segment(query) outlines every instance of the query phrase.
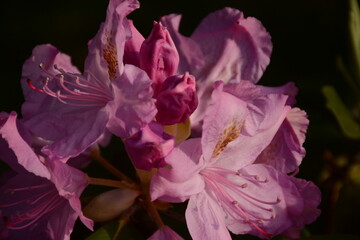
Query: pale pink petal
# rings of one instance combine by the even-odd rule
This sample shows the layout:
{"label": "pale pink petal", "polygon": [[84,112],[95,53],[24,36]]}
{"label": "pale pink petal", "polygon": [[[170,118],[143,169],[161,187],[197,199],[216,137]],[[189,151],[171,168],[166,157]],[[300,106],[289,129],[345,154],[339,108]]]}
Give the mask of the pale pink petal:
{"label": "pale pink petal", "polygon": [[93,39],[89,41],[88,45],[89,49],[89,54],[85,62],[85,69],[90,70],[93,75],[108,85],[110,85],[111,81],[121,76],[124,70],[124,66],[123,62],[125,43],[131,36],[131,32],[129,23],[125,17],[140,6],[138,0],[111,0],[107,9],[106,20],[100,27],[99,31]]}
{"label": "pale pink petal", "polygon": [[50,179],[50,174],[48,170],[44,164],[39,159],[32,148],[24,140],[20,135],[17,128],[17,114],[14,112],[12,112],[7,119],[0,118],[0,134],[2,138],[6,141],[6,143],[2,142],[1,147],[4,151],[0,155],[5,154],[13,154],[17,157],[9,159],[7,156],[2,156],[5,162],[11,167],[15,170],[22,170],[17,166],[18,164],[23,167],[28,171],[34,173],[35,175]]}
{"label": "pale pink petal", "polygon": [[225,225],[224,220],[224,214],[221,208],[218,203],[207,194],[204,192],[200,193],[192,196],[189,201],[185,214],[187,225],[190,233],[193,239],[220,240],[231,240],[231,237]]}
{"label": "pale pink petal", "polygon": [[177,147],[172,150],[170,154],[166,157],[165,162],[171,167],[160,168],[158,171],[159,174],[169,180],[175,182],[180,182],[185,181],[190,178],[199,173],[202,168],[204,168],[204,163],[203,159],[201,155],[202,153],[201,142],[199,138],[192,138],[180,143]]}
{"label": "pale pink petal", "polygon": [[[290,109],[286,104],[287,96],[278,94],[270,94],[266,96],[253,99],[253,102],[244,102],[232,95],[222,91],[221,84],[219,84],[214,92],[212,100],[213,104],[209,106],[205,120],[203,128],[203,146],[210,146],[206,137],[212,132],[208,129],[213,129],[218,125],[218,130],[215,134],[207,138],[211,140],[212,147],[209,148],[207,157],[212,156],[220,159],[213,164],[229,169],[240,168],[254,162],[256,158],[265,148],[271,141],[275,135]],[[228,100],[221,104],[219,99],[223,98],[228,99],[235,98],[238,104],[230,104]],[[242,118],[231,113],[235,111],[244,113]]]}
{"label": "pale pink petal", "polygon": [[26,101],[22,104],[22,114],[25,119],[32,117],[39,113],[47,111],[51,107],[64,105],[57,100],[57,99],[29,88],[28,81],[29,79],[33,85],[42,89],[45,79],[50,76],[39,67],[41,63],[43,67],[49,73],[56,75],[60,72],[55,70],[53,66],[56,65],[68,72],[78,74],[80,73],[78,69],[72,65],[70,57],[67,55],[62,53],[52,45],[48,44],[45,45],[38,45],[33,49],[31,57],[25,61],[24,65],[23,65],[21,82],[24,96]]}
{"label": "pale pink petal", "polygon": [[237,203],[243,210],[250,219],[254,221],[253,224],[240,221],[231,216],[236,216],[236,212],[231,212],[228,218],[225,218],[226,224],[230,231],[236,234],[251,234],[263,238],[267,238],[267,234],[276,235],[281,233],[292,225],[292,220],[296,221],[295,219],[300,216],[304,208],[304,201],[297,187],[289,176],[282,173],[267,165],[259,164],[254,164],[243,168],[238,171],[239,176],[231,178],[235,187],[246,183],[245,187],[240,189],[241,193],[231,193]]}
{"label": "pale pink petal", "polygon": [[[217,78],[213,73],[211,79],[205,78],[207,82],[221,80],[227,82],[234,79],[242,79],[249,80],[256,83],[260,78],[269,62],[272,48],[271,38],[269,34],[258,20],[254,18],[244,18],[242,12],[236,9],[230,8],[224,8],[208,15],[202,21],[190,37],[197,42],[205,55],[206,62],[209,63],[206,67],[206,71],[211,70],[213,66],[222,66],[224,70]],[[230,57],[230,63],[228,60]]]}
{"label": "pale pink petal", "polygon": [[277,133],[274,138],[271,142],[258,157],[256,161],[258,163],[265,163],[273,166],[280,171],[287,173],[295,171],[301,163],[302,160],[306,152],[303,146],[302,146],[305,140],[305,136],[309,121],[305,112],[297,108],[293,108],[288,114],[286,118],[280,127]]}
{"label": "pale pink petal", "polygon": [[142,44],[145,39],[141,34],[135,27],[132,20],[128,20],[128,21],[130,28],[131,34],[131,38],[125,42],[124,59],[123,58],[124,64],[131,64],[140,67],[139,59],[139,55],[140,49]]}
{"label": "pale pink petal", "polygon": [[81,204],[79,199],[81,194],[88,184],[88,182],[86,174],[79,170],[70,166],[65,163],[58,161],[48,160],[47,163],[50,168],[52,172],[51,176],[51,180],[55,185],[59,193],[59,195],[63,197],[68,200],[69,204],[76,214],[81,220],[89,229],[93,230],[93,220],[89,219],[83,215],[82,210]]}
{"label": "pale pink petal", "polygon": [[271,94],[265,97],[254,99],[252,103],[242,101],[234,96],[223,91],[221,83],[218,83],[212,95],[212,101],[207,110],[203,127],[202,143],[205,161],[216,161],[215,165],[230,169],[239,168],[255,161],[256,158],[270,142],[290,109],[285,104],[287,96],[281,95]]}
{"label": "pale pink petal", "polygon": [[304,208],[302,214],[293,218],[293,225],[288,229],[284,232],[282,234],[287,237],[292,238],[300,238],[300,233],[306,224],[309,224],[315,221],[318,216],[320,215],[321,211],[317,208],[321,201],[321,193],[318,187],[313,183],[305,180],[292,177],[291,179],[298,189],[300,193],[304,200]]}
{"label": "pale pink petal", "polygon": [[288,96],[287,105],[293,106],[296,102],[295,96],[298,94],[298,90],[294,83],[292,82],[287,83],[282,86],[276,87],[267,87],[259,85],[255,85],[255,84],[247,80],[243,80],[238,83],[229,83],[224,86],[224,91],[232,94],[245,101],[250,101],[257,98],[271,94],[283,94]]}
{"label": "pale pink petal", "polygon": [[183,240],[183,238],[181,237],[174,231],[169,227],[167,226],[165,226],[157,230],[154,234],[150,236],[147,240]]}
{"label": "pale pink petal", "polygon": [[96,143],[101,137],[104,131],[109,118],[108,114],[103,110],[99,111],[99,109],[78,109],[75,113],[71,108],[67,109],[63,108],[61,112],[60,107],[57,113],[55,109],[51,112],[46,112],[39,114],[24,122],[24,123],[34,134],[50,141],[50,144],[43,148],[43,152],[51,158],[56,158],[75,157],[85,150],[91,145]]}
{"label": "pale pink petal", "polygon": [[165,133],[162,125],[156,122],[151,122],[151,123],[134,135],[128,138],[124,142],[125,148],[133,163],[135,167],[139,169],[150,170],[153,168],[158,168],[166,166],[164,159],[170,152],[174,148],[175,144],[175,139],[170,135]]}
{"label": "pale pink petal", "polygon": [[212,102],[208,107],[204,118],[203,133],[201,141],[203,150],[204,159],[208,161],[218,156],[223,151],[225,147],[229,147],[228,144],[232,144],[231,142],[235,140],[239,137],[246,120],[249,114],[246,103],[230,94],[223,92],[223,84],[219,82],[219,83],[212,95]]}
{"label": "pale pink petal", "polygon": [[156,114],[155,100],[152,97],[153,92],[151,88],[151,81],[144,71],[132,65],[125,65],[124,72],[120,79],[118,78],[113,81],[114,95],[115,93],[114,100],[108,103],[106,107],[110,117],[107,127],[112,133],[122,138],[131,136],[147,125],[153,119]]}
{"label": "pale pink petal", "polygon": [[193,175],[191,178],[187,179],[182,182],[173,182],[163,177],[159,174],[155,174],[152,178],[150,186],[150,196],[153,201],[157,199],[164,201],[171,202],[183,202],[190,198],[191,196],[200,192],[204,190],[204,182],[201,176],[198,174]]}
{"label": "pale pink petal", "polygon": [[178,32],[181,18],[182,16],[178,14],[171,14],[161,18],[161,22],[168,30],[178,50],[180,59],[179,67],[178,69],[179,73],[189,72],[195,75],[195,72],[204,66],[204,56],[200,47],[195,41],[190,38],[186,37],[182,35]]}

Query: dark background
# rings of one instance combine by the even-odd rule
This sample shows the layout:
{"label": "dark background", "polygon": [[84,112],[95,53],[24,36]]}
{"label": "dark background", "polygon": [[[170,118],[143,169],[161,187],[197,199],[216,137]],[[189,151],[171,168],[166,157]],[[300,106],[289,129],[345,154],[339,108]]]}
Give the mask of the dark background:
{"label": "dark background", "polygon": [[[347,54],[347,0],[220,0],[214,1],[184,0],[180,1],[142,0],[140,9],[130,15],[139,31],[145,36],[150,32],[153,20],[158,20],[161,16],[171,13],[183,13],[183,20],[180,30],[188,36],[203,17],[215,10],[228,6],[237,8],[244,12],[244,16],[253,16],[260,20],[271,35],[274,46],[270,64],[260,82],[261,85],[274,86],[293,81],[299,88],[298,101],[297,105],[309,114],[310,125],[305,146],[308,152],[300,169],[300,177],[316,182],[323,192],[322,215],[316,222],[308,227],[309,231],[314,234],[359,234],[360,200],[350,194],[359,190],[358,186],[348,189],[347,172],[343,168],[333,170],[328,161],[343,155],[350,159],[359,149],[359,141],[353,141],[344,137],[334,117],[328,110],[320,88],[327,84],[334,85],[344,97],[348,89],[335,64],[336,57]],[[81,69],[87,53],[87,41],[95,35],[101,22],[105,19],[106,8],[108,2],[104,0],[92,1],[85,0],[39,1],[17,0],[19,1],[2,1],[1,8],[0,36],[1,40],[0,105],[0,111],[10,112],[15,109],[19,114],[23,99],[19,81],[23,62],[29,57],[34,46],[45,43],[50,43],[72,57],[73,63]],[[322,175],[330,172],[331,177],[326,178]],[[335,187],[339,181],[344,187]]]}

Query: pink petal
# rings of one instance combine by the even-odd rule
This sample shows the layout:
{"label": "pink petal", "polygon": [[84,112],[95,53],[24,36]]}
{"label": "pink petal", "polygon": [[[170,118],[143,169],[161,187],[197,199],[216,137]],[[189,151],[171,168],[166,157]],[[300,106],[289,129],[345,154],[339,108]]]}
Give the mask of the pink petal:
{"label": "pink petal", "polygon": [[245,122],[249,114],[246,103],[230,94],[228,94],[222,91],[222,83],[219,83],[212,96],[212,103],[208,107],[204,119],[202,140],[201,140],[204,158],[207,161],[211,161],[212,158],[216,158],[221,152],[226,147],[239,137]]}
{"label": "pink petal", "polygon": [[168,30],[178,50],[180,59],[179,68],[179,73],[189,72],[193,75],[199,69],[204,66],[204,57],[199,45],[195,41],[190,38],[186,37],[182,35],[178,32],[181,18],[182,16],[178,14],[171,14],[161,18],[161,22]]}
{"label": "pink petal", "polygon": [[317,208],[321,201],[321,193],[318,187],[314,183],[301,179],[295,178],[291,178],[291,179],[298,189],[304,200],[304,207],[303,211],[300,216],[293,217],[293,225],[288,229],[284,232],[282,234],[287,237],[292,238],[300,238],[300,233],[306,224],[309,224],[316,220],[320,214],[321,211]]}
{"label": "pink petal", "polygon": [[74,157],[78,155],[100,139],[104,131],[109,118],[109,117],[105,111],[100,111],[97,109],[79,109],[78,107],[76,112],[72,111],[72,108],[65,108],[69,106],[64,105],[64,108],[58,108],[56,113],[55,109],[51,112],[45,112],[37,115],[23,123],[30,128],[32,132],[41,137],[48,140],[53,141],[53,143],[44,147],[42,151],[51,158],[59,158]]}
{"label": "pink petal", "polygon": [[[209,106],[207,113],[208,119],[205,119],[203,129],[204,141],[207,131],[217,125],[218,129],[217,135],[214,135],[212,142],[213,149],[209,148],[208,152],[216,151],[214,146],[221,146],[221,151],[216,154],[220,158],[213,164],[229,169],[239,168],[255,161],[256,158],[270,142],[275,135],[290,109],[286,104],[287,96],[278,94],[270,94],[264,97],[255,98],[250,102],[239,104],[243,100],[237,99],[238,104],[229,104],[228,100],[222,101],[225,103],[221,104],[221,98],[228,99],[234,98],[234,96],[222,91],[220,84],[214,92],[212,101],[213,105]],[[248,112],[241,117],[231,113],[236,111]],[[232,136],[228,130],[236,130],[234,136]],[[203,146],[208,146],[208,142],[203,142]],[[221,122],[220,118],[225,120]],[[224,139],[223,136],[229,136]]]}
{"label": "pink petal", "polygon": [[47,162],[52,172],[51,180],[55,185],[59,193],[59,195],[63,197],[68,200],[70,207],[76,212],[76,216],[78,216],[84,224],[91,230],[93,230],[93,220],[89,219],[83,215],[80,200],[80,196],[88,184],[88,182],[86,174],[79,170],[72,167],[65,163],[58,161],[48,160]]}
{"label": "pink petal", "polygon": [[300,164],[306,152],[303,146],[302,146],[305,140],[305,136],[309,121],[305,112],[297,108],[293,108],[288,114],[271,143],[264,150],[258,157],[256,161],[258,163],[265,163],[273,166],[280,171],[287,173],[295,171]]}
{"label": "pink petal", "polygon": [[[14,170],[18,170],[22,169],[17,166],[18,164],[25,168],[28,171],[33,173],[38,176],[50,179],[50,174],[48,170],[45,166],[39,159],[32,148],[24,140],[20,135],[17,128],[17,114],[14,112],[12,112],[7,119],[0,118],[0,133],[1,137],[5,140],[8,146],[3,146],[5,151],[5,152],[0,155],[7,153],[9,155],[4,156],[4,160],[11,168],[12,166]],[[17,158],[11,158],[12,154],[14,154]],[[6,160],[10,158],[13,160]]]}
{"label": "pink petal", "polygon": [[156,98],[156,105],[158,112],[156,116],[156,120],[164,125],[172,125],[178,123],[184,123],[195,110],[197,106],[198,102],[195,87],[195,78],[187,73],[183,75],[177,76],[172,76],[168,78],[164,81],[158,94]]}
{"label": "pink petal", "polygon": [[153,92],[151,88],[151,81],[145,72],[138,68],[132,65],[125,65],[124,72],[120,79],[119,77],[113,81],[114,95],[115,93],[114,100],[108,103],[106,107],[107,112],[110,114],[110,118],[107,127],[112,133],[122,138],[131,136],[147,125],[153,119],[156,114],[155,100],[152,99]]}
{"label": "pink petal", "polygon": [[[304,208],[304,203],[303,198],[295,185],[292,181],[290,177],[282,173],[267,165],[259,164],[254,164],[245,167],[239,170],[239,182],[234,182],[235,185],[239,186],[240,182],[246,183],[246,187],[240,190],[252,197],[242,197],[235,198],[241,208],[248,213],[255,214],[262,221],[254,223],[263,231],[275,235],[279,234],[292,225],[292,219],[295,219],[300,216]],[[251,224],[242,222],[236,219],[230,217],[226,219],[226,224],[230,231],[236,234],[251,234],[259,237],[264,238],[264,234]],[[252,175],[254,180],[250,179]],[[243,182],[240,178],[244,178]],[[273,209],[270,211],[265,209]]]}
{"label": "pink petal", "polygon": [[197,194],[192,196],[189,201],[185,214],[187,225],[190,233],[193,239],[221,240],[232,239],[225,225],[224,219],[224,215],[221,208],[217,202],[210,196],[204,192]]}
{"label": "pink petal", "polygon": [[192,195],[197,194],[202,191],[203,191],[205,186],[202,177],[198,174],[193,175],[191,178],[187,179],[182,182],[173,182],[161,176],[161,174],[155,174],[152,178],[150,186],[150,196],[153,201],[157,199],[164,201],[171,202],[183,202],[190,198]]}
{"label": "pink petal", "polygon": [[124,70],[123,60],[125,43],[131,36],[131,32],[129,23],[125,17],[140,6],[138,0],[110,0],[107,10],[106,18],[105,22],[101,25],[99,30],[95,37],[88,42],[89,54],[85,62],[85,69],[90,70],[93,75],[98,79],[101,79],[104,83],[109,85],[110,81],[121,76]]}
{"label": "pink petal", "polygon": [[[210,69],[214,66],[222,66],[223,70],[228,72],[225,75],[222,73],[216,77],[211,73],[212,81],[221,80],[226,82],[233,79],[244,79],[254,82],[258,81],[269,62],[272,48],[271,38],[269,34],[258,20],[254,18],[244,18],[242,12],[236,9],[230,8],[225,8],[209,14],[206,18],[205,17],[190,37],[198,43],[205,55],[206,61],[211,64],[205,68]],[[228,60],[230,57],[230,63]],[[208,75],[209,73],[204,74]]]}
{"label": "pink petal", "polygon": [[290,82],[279,87],[267,87],[259,85],[255,85],[255,84],[247,80],[243,80],[238,83],[229,83],[224,86],[224,91],[232,94],[245,101],[250,101],[257,98],[271,94],[283,94],[288,96],[287,105],[293,106],[296,102],[295,96],[298,94],[298,90],[294,83]]}
{"label": "pink petal", "polygon": [[175,182],[181,182],[185,181],[189,179],[200,172],[203,167],[204,169],[204,164],[203,159],[201,155],[202,154],[201,147],[201,142],[199,138],[191,138],[181,143],[175,148],[172,151],[166,158],[165,161],[171,168],[160,168],[158,171],[159,174],[169,180]]}
{"label": "pink petal", "polygon": [[126,139],[124,142],[126,150],[136,168],[150,171],[153,168],[158,168],[166,166],[164,159],[170,152],[174,148],[175,144],[175,139],[170,135],[166,134],[163,130],[163,126],[156,122],[152,122],[140,131],[131,137]]}
{"label": "pink petal", "polygon": [[131,33],[131,37],[130,39],[126,41],[125,45],[124,56],[124,64],[131,64],[140,67],[139,59],[139,55],[140,49],[142,44],[145,39],[144,38],[141,34],[135,27],[132,20],[128,20],[128,21],[130,28]]}
{"label": "pink petal", "polygon": [[157,230],[154,234],[150,236],[147,240],[183,240],[183,238],[181,237],[174,231],[169,227],[167,226],[165,226]]}
{"label": "pink petal", "polygon": [[60,68],[64,69],[65,71],[77,74],[80,73],[78,69],[72,65],[70,57],[67,55],[62,53],[57,49],[51,45],[48,44],[44,45],[38,45],[33,49],[31,57],[25,61],[24,65],[23,65],[21,82],[23,91],[25,97],[25,101],[22,106],[22,114],[25,119],[27,119],[39,113],[47,111],[50,107],[50,106],[55,107],[63,105],[57,99],[47,95],[31,89],[26,81],[31,80],[32,84],[40,88],[43,86],[43,81],[50,76],[40,69],[39,65],[42,64],[43,68],[50,73],[55,75],[59,73],[59,72],[55,70],[53,66],[56,65]]}

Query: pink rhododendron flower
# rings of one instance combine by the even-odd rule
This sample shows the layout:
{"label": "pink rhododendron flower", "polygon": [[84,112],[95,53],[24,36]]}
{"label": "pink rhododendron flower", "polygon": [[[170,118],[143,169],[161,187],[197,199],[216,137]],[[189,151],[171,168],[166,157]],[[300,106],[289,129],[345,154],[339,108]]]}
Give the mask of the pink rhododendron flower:
{"label": "pink rhododendron flower", "polygon": [[226,83],[232,81],[248,80],[255,83],[259,80],[268,64],[269,64],[272,47],[271,38],[269,34],[258,20],[252,17],[244,18],[243,13],[236,9],[230,8],[224,8],[224,9],[216,11],[205,17],[189,38],[178,33],[181,17],[181,15],[173,14],[164,17],[160,20],[167,28],[171,35],[177,47],[180,58],[179,73],[189,72],[197,78],[197,92],[199,99],[199,105],[197,109],[191,117],[193,129],[200,132],[205,110],[210,98],[214,82],[220,80]]}
{"label": "pink rhododendron flower", "polygon": [[89,43],[89,54],[85,62],[85,70],[83,75],[72,65],[68,56],[59,52],[55,47],[48,45],[41,45],[35,48],[32,55],[24,64],[22,78],[23,89],[26,100],[22,107],[25,123],[31,130],[34,135],[41,137],[52,142],[49,146],[44,147],[43,152],[54,158],[62,158],[76,156],[87,148],[101,139],[108,131],[120,137],[127,137],[134,134],[149,123],[157,113],[152,96],[151,82],[146,73],[133,65],[124,65],[123,61],[125,41],[131,37],[129,23],[126,18],[128,14],[139,6],[138,1],[124,0],[111,0],[108,7],[106,20],[101,26],[97,34]]}
{"label": "pink rhododendron flower", "polygon": [[133,136],[125,140],[124,142],[126,150],[136,168],[147,170],[154,168],[164,167],[165,165],[164,159],[175,146],[175,139],[171,135],[167,134],[163,131],[163,126],[156,122],[152,122],[142,130]]}
{"label": "pink rhododendron flower", "polygon": [[[309,122],[306,113],[298,108],[292,108],[287,115],[281,126],[271,142],[258,157],[256,161],[258,163],[263,163],[268,164],[285,173],[295,172],[305,155],[305,150],[302,145],[305,140],[305,135]],[[223,87],[225,91],[247,102],[257,101],[256,99],[273,93],[284,94],[288,96],[287,105],[292,106],[296,103],[295,97],[297,89],[292,82],[280,87],[266,87],[254,84],[248,81],[242,81],[239,83],[230,83]]]}
{"label": "pink rhododendron flower", "polygon": [[164,81],[169,77],[176,74],[179,63],[179,56],[176,48],[174,43],[165,27],[161,25],[161,23],[154,22],[154,25],[152,31],[148,37],[142,44],[139,54],[140,66],[142,69],[146,71],[153,82],[154,96],[156,97],[161,86]]}
{"label": "pink rhododendron flower", "polygon": [[82,172],[60,161],[48,159],[35,153],[28,143],[23,139],[18,130],[19,123],[16,120],[16,113],[12,113],[7,116],[3,113],[0,114],[0,158],[12,168],[15,172],[11,178],[5,179],[1,178],[2,182],[0,189],[0,213],[3,222],[0,236],[5,236],[9,239],[21,239],[25,238],[38,239],[70,239],[70,235],[76,220],[79,217],[86,226],[91,229],[93,228],[93,222],[82,214],[81,208],[81,204],[79,199],[80,195],[88,183],[86,175]]}
{"label": "pink rhododendron flower", "polygon": [[162,85],[160,90],[157,96],[156,106],[158,110],[156,117],[156,120],[164,125],[170,125],[178,123],[185,122],[189,117],[195,110],[197,106],[198,102],[195,86],[195,78],[191,75],[187,73],[181,76],[173,76],[166,79]]}
{"label": "pink rhododendron flower", "polygon": [[[212,101],[207,110],[204,120],[202,137],[188,140],[183,142],[171,152],[164,160],[172,167],[159,169],[158,173],[153,177],[151,184],[151,195],[153,200],[157,199],[173,202],[179,202],[189,199],[186,215],[187,224],[191,235],[194,239],[231,239],[228,230],[236,234],[250,234],[260,237],[265,238],[291,230],[293,235],[300,226],[314,220],[319,213],[316,207],[319,203],[319,191],[316,186],[310,183],[303,184],[269,165],[263,164],[255,164],[256,159],[271,141],[291,109],[287,104],[288,96],[283,94],[272,93],[255,97],[250,101],[245,101],[223,90],[223,83],[217,83],[212,95]],[[314,201],[310,203],[305,200],[309,193],[314,195]]]}
{"label": "pink rhododendron flower", "polygon": [[148,240],[183,240],[183,238],[181,237],[169,227],[168,226],[164,226],[156,231],[153,235],[148,238]]}

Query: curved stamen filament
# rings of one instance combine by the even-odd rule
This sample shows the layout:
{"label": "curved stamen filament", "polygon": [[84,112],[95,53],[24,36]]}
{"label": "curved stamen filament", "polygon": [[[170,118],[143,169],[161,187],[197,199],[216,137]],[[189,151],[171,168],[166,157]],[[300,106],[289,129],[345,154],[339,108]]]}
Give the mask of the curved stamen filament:
{"label": "curved stamen filament", "polygon": [[[87,106],[92,107],[103,106],[114,98],[113,97],[110,87],[95,78],[96,84],[93,83],[84,78],[73,73],[68,73],[54,65],[54,68],[62,75],[56,75],[44,68],[41,63],[39,66],[43,72],[50,77],[46,78],[41,89],[37,87],[32,84],[31,80],[27,80],[28,85],[33,89],[39,92],[44,93],[52,97],[57,98],[61,102],[68,105],[77,106]],[[58,84],[59,90],[52,90],[49,85],[51,80],[55,80]]]}
{"label": "curved stamen filament", "polygon": [[[272,221],[275,217],[273,209],[268,207],[279,203],[280,199],[278,198],[274,201],[265,201],[245,192],[249,182],[256,185],[260,184],[264,184],[268,182],[268,179],[260,180],[258,176],[246,174],[240,174],[236,172],[218,167],[209,167],[202,170],[200,174],[204,177],[205,182],[214,193],[220,204],[228,215],[235,220],[244,223],[249,223],[260,233],[268,238],[273,236],[260,227],[259,224],[263,224],[264,221]],[[228,179],[226,176],[234,176],[235,174],[248,183],[239,184]],[[247,203],[255,207],[250,209],[246,204]],[[241,205],[242,201],[245,205]],[[240,202],[236,201],[240,199]]]}

